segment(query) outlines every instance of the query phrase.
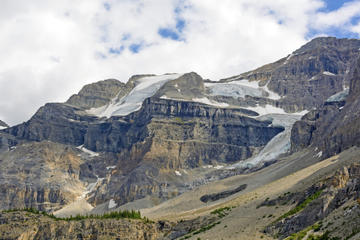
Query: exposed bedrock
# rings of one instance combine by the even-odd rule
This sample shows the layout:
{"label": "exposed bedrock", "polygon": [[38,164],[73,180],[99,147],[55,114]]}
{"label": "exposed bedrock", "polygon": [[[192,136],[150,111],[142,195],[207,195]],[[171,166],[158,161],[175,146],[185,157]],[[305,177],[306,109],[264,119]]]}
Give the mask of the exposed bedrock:
{"label": "exposed bedrock", "polygon": [[353,71],[353,76],[350,82],[350,89],[349,94],[346,98],[346,101],[339,99],[332,102],[326,102],[322,107],[307,114],[298,122],[294,125],[291,138],[292,144],[292,151],[296,151],[311,145],[318,148],[322,152],[324,157],[330,156],[340,152],[353,146],[360,146],[360,93],[360,60]]}

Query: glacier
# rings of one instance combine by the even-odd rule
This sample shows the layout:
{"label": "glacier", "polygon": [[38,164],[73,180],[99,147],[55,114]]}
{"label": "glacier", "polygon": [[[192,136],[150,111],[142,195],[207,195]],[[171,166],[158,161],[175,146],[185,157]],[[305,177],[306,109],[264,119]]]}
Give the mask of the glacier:
{"label": "glacier", "polygon": [[141,78],[135,81],[136,86],[131,90],[131,92],[119,100],[115,97],[110,103],[104,106],[97,108],[92,108],[86,111],[87,113],[101,117],[121,116],[125,116],[140,109],[144,100],[152,96],[167,82],[179,78],[184,74],[164,74],[166,75],[153,76]]}

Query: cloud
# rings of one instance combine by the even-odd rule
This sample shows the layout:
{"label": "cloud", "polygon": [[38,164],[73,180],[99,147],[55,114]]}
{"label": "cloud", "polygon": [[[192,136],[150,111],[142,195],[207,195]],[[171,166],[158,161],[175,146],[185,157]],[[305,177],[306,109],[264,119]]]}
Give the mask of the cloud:
{"label": "cloud", "polygon": [[311,26],[312,32],[316,34],[337,35],[341,35],[345,37],[356,37],[360,36],[359,28],[358,28],[360,16],[360,1],[355,1],[345,2],[341,7],[332,11],[319,12],[315,15]]}
{"label": "cloud", "polygon": [[351,24],[351,20],[355,17],[360,15],[360,2],[358,1],[351,1],[353,2],[348,2],[346,3],[340,8],[336,10],[329,12],[322,12],[318,13],[315,17],[314,24],[313,28],[322,29],[332,27],[338,27],[343,26],[346,24]]}
{"label": "cloud", "polygon": [[[0,12],[0,45],[2,51],[0,58],[0,118],[12,125],[28,120],[36,110],[47,102],[64,101],[73,94],[79,91],[83,85],[107,78],[115,78],[125,82],[132,74],[147,73],[186,72],[195,71],[204,77],[216,80],[246,71],[278,59],[287,55],[306,42],[309,27],[316,18],[318,29],[328,27],[321,24],[326,15],[319,16],[319,11],[325,4],[319,0],[299,0],[295,1],[281,0],[272,1],[264,0],[226,0],[220,1],[176,0],[98,0],[90,1],[74,0],[52,1],[36,0],[32,1],[20,0],[3,0]],[[360,28],[354,26],[353,32]]]}

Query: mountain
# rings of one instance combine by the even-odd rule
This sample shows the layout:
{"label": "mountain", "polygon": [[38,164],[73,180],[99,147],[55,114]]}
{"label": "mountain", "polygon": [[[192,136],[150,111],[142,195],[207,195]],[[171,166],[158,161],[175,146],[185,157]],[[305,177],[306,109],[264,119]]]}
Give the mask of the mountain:
{"label": "mountain", "polygon": [[4,122],[0,120],[0,130],[3,129],[10,127]]}
{"label": "mountain", "polygon": [[[115,79],[109,79],[86,85],[64,103],[46,103],[27,122],[0,130],[0,209],[34,208],[63,217],[79,214],[98,214],[127,209],[140,209],[143,215],[155,220],[164,219],[171,221],[165,230],[154,223],[154,236],[183,237],[198,231],[202,238],[225,234],[226,238],[269,238],[277,235],[282,238],[303,230],[330,216],[357,197],[359,193],[354,185],[357,180],[357,160],[359,143],[360,39],[315,38],[289,55],[275,62],[245,73],[217,81],[205,80],[195,72],[158,75],[148,74],[132,76],[126,83]],[[291,214],[278,221],[271,216],[280,217],[295,204],[306,209],[300,214]],[[321,199],[323,212],[316,208],[304,206],[304,201],[315,197]],[[57,224],[41,218],[45,223],[57,228],[67,229],[75,226]],[[90,221],[86,222],[95,228],[115,222]],[[12,212],[0,216],[4,218],[15,218],[22,213]],[[248,213],[246,220],[230,221]],[[73,232],[66,230],[67,236],[72,236]],[[349,199],[340,203],[341,196]],[[233,226],[227,232],[225,226]],[[331,202],[331,207],[327,207],[326,202]],[[249,226],[249,221],[257,223]],[[241,227],[243,233],[236,231]],[[20,231],[29,231],[27,227]]]}

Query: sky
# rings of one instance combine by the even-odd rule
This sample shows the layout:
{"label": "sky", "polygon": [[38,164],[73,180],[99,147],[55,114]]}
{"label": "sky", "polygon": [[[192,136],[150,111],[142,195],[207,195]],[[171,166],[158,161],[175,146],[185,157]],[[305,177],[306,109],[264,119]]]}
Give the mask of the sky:
{"label": "sky", "polygon": [[173,72],[182,73],[195,71],[204,78],[215,80],[236,75],[274,61],[286,56],[313,38],[320,36],[333,36],[341,38],[360,38],[360,0],[221,0],[75,0],[0,0],[0,119],[12,125],[27,121],[39,108],[48,102],[64,102],[73,94],[77,93],[83,85],[113,77],[125,83],[131,75],[146,73],[160,74]]}

